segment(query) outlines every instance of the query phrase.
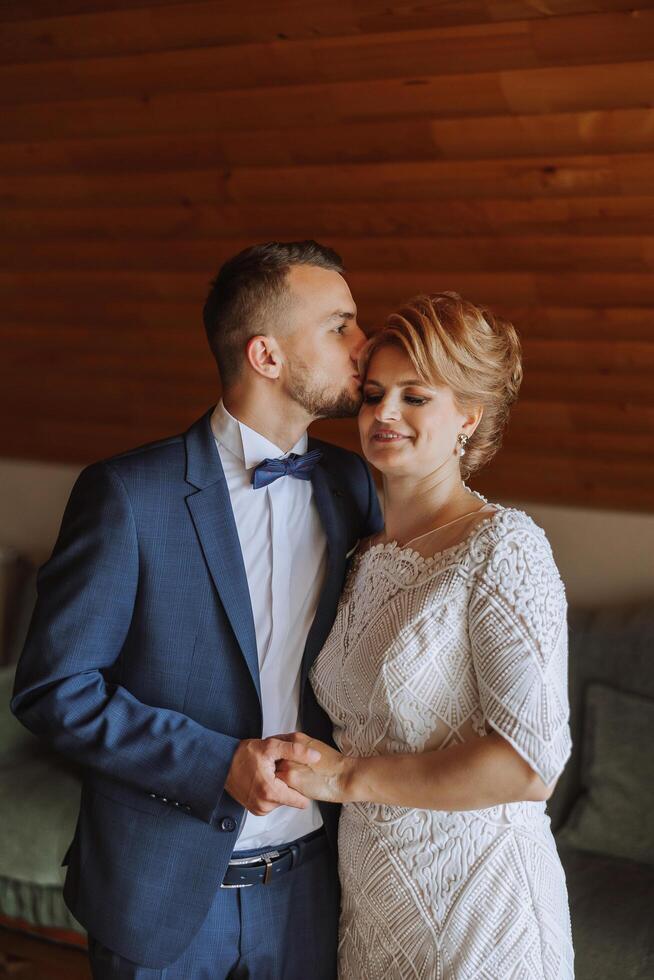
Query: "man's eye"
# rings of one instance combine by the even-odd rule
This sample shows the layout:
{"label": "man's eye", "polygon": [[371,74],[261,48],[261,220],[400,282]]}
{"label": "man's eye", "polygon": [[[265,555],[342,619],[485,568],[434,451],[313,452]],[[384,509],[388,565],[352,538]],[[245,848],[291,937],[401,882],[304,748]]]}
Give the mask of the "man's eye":
{"label": "man's eye", "polygon": [[336,332],[342,335],[347,327],[347,324],[348,323],[344,322],[336,328]]}

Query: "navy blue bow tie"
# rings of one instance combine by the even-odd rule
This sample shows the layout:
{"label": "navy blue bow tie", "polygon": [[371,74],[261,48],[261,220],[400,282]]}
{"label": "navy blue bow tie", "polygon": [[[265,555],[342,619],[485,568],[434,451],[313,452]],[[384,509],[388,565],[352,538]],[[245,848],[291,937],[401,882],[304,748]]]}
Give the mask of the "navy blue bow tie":
{"label": "navy blue bow tie", "polygon": [[324,454],[319,450],[312,450],[302,455],[291,453],[283,459],[264,459],[254,470],[252,477],[253,488],[257,489],[267,486],[279,478],[287,475],[306,481],[310,480],[312,471]]}

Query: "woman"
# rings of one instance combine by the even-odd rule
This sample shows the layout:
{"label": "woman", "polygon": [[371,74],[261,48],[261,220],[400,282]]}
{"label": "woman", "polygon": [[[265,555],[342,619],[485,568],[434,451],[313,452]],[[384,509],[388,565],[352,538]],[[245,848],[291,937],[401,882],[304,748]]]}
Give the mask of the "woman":
{"label": "woman", "polygon": [[490,504],[462,482],[495,454],[522,377],[519,343],[513,327],[452,293],[417,298],[389,318],[387,327],[370,342],[363,356],[364,401],[358,421],[364,454],[384,478],[385,530],[361,545],[350,569],[335,624],[310,676],[317,698],[333,720],[337,750],[313,740],[322,757],[312,768],[282,763],[285,781],[309,797],[343,803],[339,835],[339,866],[343,896],[339,957],[340,978],[403,978],[568,980],[574,973],[565,881],[544,806],[569,755],[566,596],[543,531],[522,511]]}

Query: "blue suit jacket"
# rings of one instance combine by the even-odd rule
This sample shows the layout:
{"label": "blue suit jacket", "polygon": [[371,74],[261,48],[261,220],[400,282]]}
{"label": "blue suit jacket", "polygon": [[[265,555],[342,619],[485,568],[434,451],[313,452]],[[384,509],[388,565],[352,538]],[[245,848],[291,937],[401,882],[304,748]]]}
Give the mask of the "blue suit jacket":
{"label": "blue suit jacket", "polygon": [[[17,673],[12,710],[27,727],[85,768],[79,819],[70,851],[64,896],[73,914],[99,942],[131,960],[157,969],[175,960],[188,945],[207,914],[233,850],[245,811],[223,788],[238,741],[262,736],[262,721],[256,641],[245,571],[226,482],[210,426],[210,411],[186,433],[92,465],[81,474],[71,494],[53,555],[39,573],[39,597]],[[316,702],[306,676],[332,625],[345,574],[347,551],[381,526],[381,514],[370,474],[360,456],[315,440],[309,444],[325,453],[312,478],[316,502],[328,540],[328,570],[303,657],[301,716],[303,730],[324,740],[331,740],[331,724]],[[335,848],[338,808],[321,804],[324,824]]]}

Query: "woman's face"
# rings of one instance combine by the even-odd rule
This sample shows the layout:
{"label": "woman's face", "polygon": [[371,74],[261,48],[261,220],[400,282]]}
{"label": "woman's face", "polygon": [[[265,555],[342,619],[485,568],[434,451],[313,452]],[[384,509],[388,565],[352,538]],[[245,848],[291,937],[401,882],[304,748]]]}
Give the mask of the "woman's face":
{"label": "woman's face", "polygon": [[425,477],[444,466],[459,467],[457,437],[461,432],[472,433],[475,419],[457,409],[452,390],[446,386],[431,387],[420,381],[407,355],[396,346],[378,348],[369,362],[363,386],[363,402],[358,419],[362,447],[367,460],[385,475],[409,475],[415,478]]}

